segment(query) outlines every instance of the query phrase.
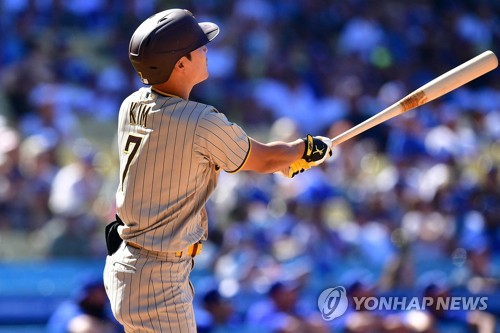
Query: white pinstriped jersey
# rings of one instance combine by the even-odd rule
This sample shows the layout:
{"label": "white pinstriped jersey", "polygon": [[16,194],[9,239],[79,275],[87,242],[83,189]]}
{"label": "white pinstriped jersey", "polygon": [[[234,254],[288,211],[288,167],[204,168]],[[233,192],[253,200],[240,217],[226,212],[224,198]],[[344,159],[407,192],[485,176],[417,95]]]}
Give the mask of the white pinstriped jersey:
{"label": "white pinstriped jersey", "polygon": [[228,121],[226,117],[211,106],[159,93],[149,88],[142,88],[125,99],[120,108],[118,130],[118,140],[120,163],[120,183],[116,193],[117,213],[126,225],[118,229],[122,238],[136,243],[149,250],[165,252],[185,250],[188,246],[200,240],[206,239],[208,226],[205,204],[217,184],[219,171],[236,172],[243,166],[250,151],[251,145],[247,134],[237,125]]}

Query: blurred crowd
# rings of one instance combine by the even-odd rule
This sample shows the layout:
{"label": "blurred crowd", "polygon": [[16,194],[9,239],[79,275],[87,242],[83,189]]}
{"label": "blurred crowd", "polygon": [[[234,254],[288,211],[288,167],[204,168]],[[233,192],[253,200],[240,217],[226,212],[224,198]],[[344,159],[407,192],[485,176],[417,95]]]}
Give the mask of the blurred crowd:
{"label": "blurred crowd", "polygon": [[[102,228],[114,215],[114,193],[118,180],[115,129],[120,101],[141,85],[128,60],[128,41],[135,28],[153,12],[174,7],[189,8],[200,21],[209,20],[221,26],[221,36],[208,45],[210,79],[194,89],[191,98],[213,105],[258,140],[287,140],[311,134],[332,137],[365,120],[433,78],[500,43],[500,2],[492,0],[420,0],[415,2],[354,0],[345,1],[203,0],[175,1],[105,0],[2,0],[0,7],[0,258],[11,261],[20,258],[97,258],[106,256]],[[222,322],[229,330],[248,320],[280,332],[321,331],[335,328],[317,320],[317,297],[323,288],[359,283],[360,274],[382,292],[422,290],[423,275],[434,270],[445,275],[447,287],[475,294],[497,293],[500,264],[500,82],[496,70],[435,101],[382,124],[336,147],[330,161],[291,180],[275,175],[260,175],[242,172],[235,175],[221,174],[219,186],[209,203],[210,233],[193,275],[200,292],[197,316],[208,332]],[[305,290],[300,299],[289,293],[279,305],[269,303],[281,290]],[[236,313],[220,303],[231,301]],[[306,304],[301,311],[295,301]]]}

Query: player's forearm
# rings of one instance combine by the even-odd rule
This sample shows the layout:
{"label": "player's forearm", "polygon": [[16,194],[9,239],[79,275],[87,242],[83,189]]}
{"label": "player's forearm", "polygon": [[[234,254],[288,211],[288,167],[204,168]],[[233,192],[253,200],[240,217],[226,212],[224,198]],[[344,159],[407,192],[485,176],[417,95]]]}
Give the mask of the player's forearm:
{"label": "player's forearm", "polygon": [[247,161],[243,169],[262,173],[270,173],[278,171],[288,166],[303,155],[305,147],[303,139],[299,139],[293,142],[285,143],[287,142],[273,142],[265,144],[259,142],[252,139],[252,149]]}
{"label": "player's forearm", "polygon": [[300,139],[296,141],[291,143],[280,142],[276,142],[268,143],[267,146],[269,153],[265,159],[266,161],[262,166],[262,171],[260,172],[271,173],[280,170],[287,167],[296,160],[302,157],[305,148],[303,140]]}

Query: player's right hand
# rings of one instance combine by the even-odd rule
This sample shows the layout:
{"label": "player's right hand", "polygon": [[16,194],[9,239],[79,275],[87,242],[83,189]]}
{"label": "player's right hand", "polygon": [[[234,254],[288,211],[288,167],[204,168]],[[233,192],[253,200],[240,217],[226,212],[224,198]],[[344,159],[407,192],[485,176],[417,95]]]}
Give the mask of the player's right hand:
{"label": "player's right hand", "polygon": [[312,137],[311,135],[307,135],[307,137],[303,139],[305,143],[305,150],[303,156],[299,159],[293,162],[291,165],[284,169],[276,172],[288,178],[293,178],[298,174],[303,172],[311,168],[311,167],[319,165],[325,161],[327,157],[329,157],[332,155],[331,146],[332,143],[330,139],[325,137],[320,136]]}
{"label": "player's right hand", "polygon": [[326,158],[332,156],[331,145],[332,147],[332,142],[329,138],[321,136],[312,136],[308,134],[306,138],[303,139],[305,143],[305,150],[302,158],[312,166],[316,166],[324,162]]}
{"label": "player's right hand", "polygon": [[298,174],[303,172],[311,168],[311,166],[309,163],[302,159],[298,159],[290,165],[288,169],[288,173],[287,178],[292,178]]}
{"label": "player's right hand", "polygon": [[298,159],[289,166],[282,170],[276,172],[276,173],[288,178],[292,178],[298,174],[303,172],[311,168],[311,166],[309,163],[302,159]]}

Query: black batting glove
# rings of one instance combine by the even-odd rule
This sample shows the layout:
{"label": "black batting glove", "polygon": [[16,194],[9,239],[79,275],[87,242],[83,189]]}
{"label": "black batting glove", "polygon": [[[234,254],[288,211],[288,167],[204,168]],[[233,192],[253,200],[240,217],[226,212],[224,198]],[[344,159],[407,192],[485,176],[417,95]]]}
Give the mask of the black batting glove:
{"label": "black batting glove", "polygon": [[319,136],[312,136],[308,134],[306,138],[303,138],[305,145],[305,150],[302,158],[312,166],[316,166],[324,162],[326,158],[332,155],[331,147],[332,143],[331,139],[325,137]]}

